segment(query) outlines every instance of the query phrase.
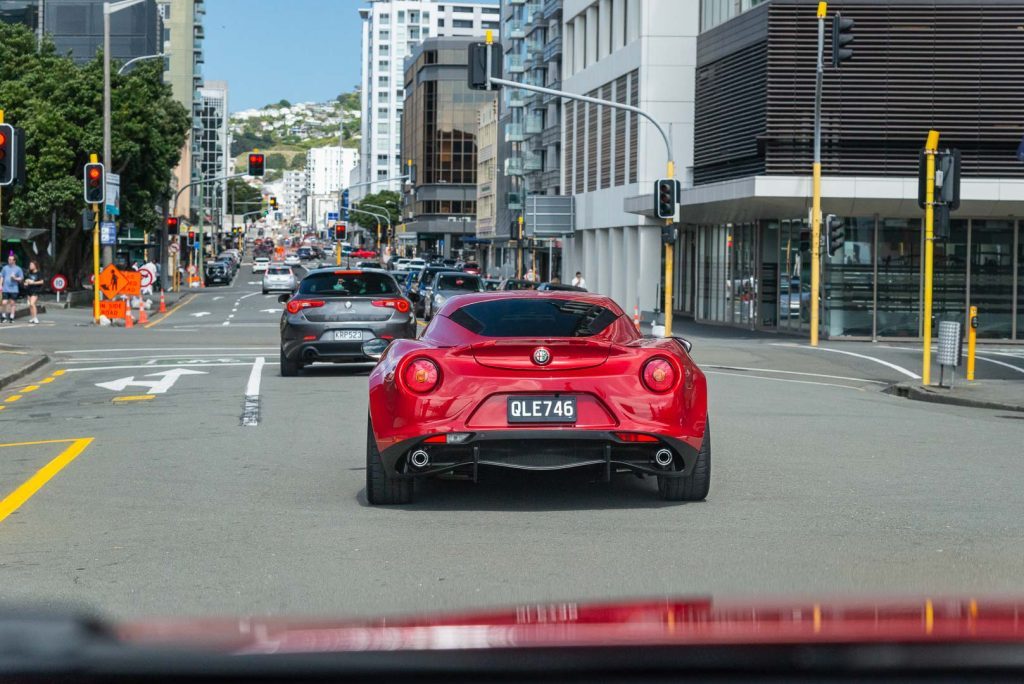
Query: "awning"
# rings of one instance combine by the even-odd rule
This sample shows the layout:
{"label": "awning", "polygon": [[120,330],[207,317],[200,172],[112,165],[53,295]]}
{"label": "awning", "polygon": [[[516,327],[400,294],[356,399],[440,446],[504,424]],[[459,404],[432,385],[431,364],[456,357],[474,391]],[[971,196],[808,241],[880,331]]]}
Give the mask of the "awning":
{"label": "awning", "polygon": [[34,229],[30,228],[24,228],[4,225],[2,228],[2,238],[6,240],[32,240],[39,236],[47,233],[49,229],[44,229],[38,228]]}

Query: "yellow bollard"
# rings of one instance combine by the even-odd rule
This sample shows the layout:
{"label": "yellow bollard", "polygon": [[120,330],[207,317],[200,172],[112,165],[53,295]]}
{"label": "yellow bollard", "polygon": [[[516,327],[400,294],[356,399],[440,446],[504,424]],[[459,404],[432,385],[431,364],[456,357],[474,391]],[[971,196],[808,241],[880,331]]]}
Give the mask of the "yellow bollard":
{"label": "yellow bollard", "polygon": [[969,382],[975,380],[975,353],[976,345],[977,317],[978,311],[976,306],[969,307],[968,336],[968,348],[966,378]]}

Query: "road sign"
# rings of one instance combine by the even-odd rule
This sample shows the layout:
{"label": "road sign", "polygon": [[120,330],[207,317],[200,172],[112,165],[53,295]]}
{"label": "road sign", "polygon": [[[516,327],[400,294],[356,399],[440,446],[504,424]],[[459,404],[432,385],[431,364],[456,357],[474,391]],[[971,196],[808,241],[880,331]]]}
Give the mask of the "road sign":
{"label": "road sign", "polygon": [[169,244],[168,247],[169,252],[173,254],[177,254],[180,250],[180,246],[178,242],[174,241]]}
{"label": "road sign", "polygon": [[327,215],[327,220],[330,221],[336,221],[340,218],[338,212],[328,212]]}
{"label": "road sign", "polygon": [[120,176],[116,174],[108,172],[106,175],[106,188],[105,203],[106,213],[111,216],[119,216]]}
{"label": "road sign", "polygon": [[132,375],[112,381],[101,383],[96,383],[96,386],[116,392],[120,392],[131,386],[139,386],[148,388],[146,394],[162,394],[167,392],[181,376],[190,375],[207,374],[206,372],[180,368],[174,368],[169,370],[148,374],[144,377],[152,377],[161,379],[152,381],[142,380],[136,380]]}
{"label": "road sign", "polygon": [[188,267],[188,273],[192,275],[196,273],[197,269],[195,265],[190,264]]}
{"label": "road sign", "polygon": [[108,264],[100,273],[99,281],[98,285],[101,292],[109,299],[113,299],[121,290],[125,284],[125,280],[122,273],[112,264]]}
{"label": "road sign", "polygon": [[152,285],[154,280],[154,273],[147,268],[142,268],[139,272],[141,279],[140,285],[144,288]]}
{"label": "road sign", "polygon": [[123,300],[103,300],[99,302],[99,312],[101,316],[105,316],[109,319],[121,319],[125,318],[127,309],[127,302]]}
{"label": "road sign", "polygon": [[138,271],[122,271],[121,274],[124,280],[124,283],[120,290],[120,294],[131,296],[140,296],[142,284],[142,272]]}
{"label": "road sign", "polygon": [[66,277],[61,274],[55,274],[51,280],[51,289],[55,292],[62,292],[66,291],[68,283]]}
{"label": "road sign", "polygon": [[114,245],[116,242],[116,226],[114,222],[101,222],[100,227],[100,243],[103,245]]}
{"label": "road sign", "polygon": [[528,195],[527,200],[525,227],[525,237],[548,238],[570,236],[574,234],[575,215],[574,210],[574,199],[572,195],[561,196],[549,195]]}

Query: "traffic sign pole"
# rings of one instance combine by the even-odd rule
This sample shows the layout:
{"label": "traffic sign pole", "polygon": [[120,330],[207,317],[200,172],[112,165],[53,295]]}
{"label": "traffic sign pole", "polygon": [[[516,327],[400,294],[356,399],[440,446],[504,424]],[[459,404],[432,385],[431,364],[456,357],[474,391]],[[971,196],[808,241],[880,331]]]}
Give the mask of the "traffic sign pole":
{"label": "traffic sign pole", "polygon": [[[99,324],[100,312],[100,296],[98,283],[99,279],[100,263],[100,205],[93,202],[92,209],[94,216],[93,241],[93,292],[94,324]],[[90,163],[98,163],[98,156],[94,153],[90,155]]]}

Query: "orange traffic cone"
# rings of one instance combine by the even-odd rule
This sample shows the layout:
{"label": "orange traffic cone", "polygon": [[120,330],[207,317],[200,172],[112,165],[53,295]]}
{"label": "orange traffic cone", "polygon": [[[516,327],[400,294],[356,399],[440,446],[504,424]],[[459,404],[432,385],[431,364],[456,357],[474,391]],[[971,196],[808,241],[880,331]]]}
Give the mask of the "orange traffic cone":
{"label": "orange traffic cone", "polygon": [[641,326],[641,322],[638,305],[635,305],[634,310],[634,324],[637,330],[640,330]]}
{"label": "orange traffic cone", "polygon": [[163,291],[161,291],[159,309],[159,313],[166,313],[166,309],[165,296]]}
{"label": "orange traffic cone", "polygon": [[131,309],[128,305],[125,312],[125,328],[133,328],[134,322],[131,313]]}
{"label": "orange traffic cone", "polygon": [[139,324],[145,324],[149,322],[147,313],[145,308],[145,304],[144,300],[140,298],[139,309]]}

